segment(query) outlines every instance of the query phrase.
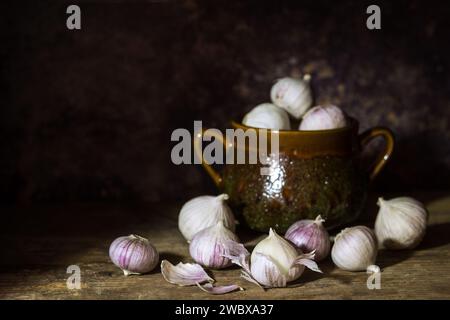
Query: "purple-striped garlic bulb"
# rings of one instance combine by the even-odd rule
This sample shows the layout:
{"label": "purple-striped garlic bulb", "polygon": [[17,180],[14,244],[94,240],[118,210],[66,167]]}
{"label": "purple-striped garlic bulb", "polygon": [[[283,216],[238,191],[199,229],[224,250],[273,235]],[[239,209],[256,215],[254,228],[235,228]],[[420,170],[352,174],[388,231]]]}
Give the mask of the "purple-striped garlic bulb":
{"label": "purple-striped garlic bulb", "polygon": [[121,269],[123,270],[125,276],[132,274],[141,274],[150,272],[155,268],[159,261],[159,254],[154,246],[145,238],[135,235],[130,235],[117,238],[111,244],[109,250],[109,255],[113,263]]}
{"label": "purple-striped garlic bulb", "polygon": [[223,220],[220,220],[217,224],[207,228],[195,234],[190,244],[189,249],[191,257],[198,263],[206,267],[217,269],[225,268],[231,265],[232,263],[230,259],[224,256],[228,251],[227,245],[230,241],[239,242],[238,237],[231,231],[224,226]]}
{"label": "purple-striped garlic bulb", "polygon": [[304,253],[315,250],[315,260],[320,261],[327,257],[330,251],[331,243],[330,245],[329,235],[323,224],[324,221],[319,214],[314,221],[307,219],[298,221],[291,225],[285,234],[285,238],[289,240]]}

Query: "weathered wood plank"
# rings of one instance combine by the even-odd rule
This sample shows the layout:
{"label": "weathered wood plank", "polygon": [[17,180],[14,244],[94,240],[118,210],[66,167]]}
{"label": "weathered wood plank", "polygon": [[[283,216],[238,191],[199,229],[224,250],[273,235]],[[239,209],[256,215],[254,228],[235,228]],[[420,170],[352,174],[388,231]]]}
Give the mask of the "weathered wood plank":
{"label": "weathered wood plank", "polygon": [[[219,284],[237,283],[247,290],[222,296],[211,296],[194,287],[178,287],[165,282],[158,269],[147,275],[126,277],[109,261],[108,246],[116,236],[134,233],[150,238],[160,252],[162,258],[175,263],[179,261],[190,261],[187,245],[177,229],[176,219],[180,205],[155,205],[147,206],[79,205],[26,208],[34,214],[24,214],[24,208],[5,208],[13,218],[6,222],[11,226],[2,234],[2,240],[10,244],[3,249],[0,267],[0,298],[5,299],[221,299],[410,299],[418,298],[433,299],[450,299],[450,196],[426,194],[427,204],[430,211],[429,229],[426,237],[418,249],[413,251],[381,251],[377,262],[383,270],[380,290],[368,290],[366,284],[367,276],[364,272],[352,273],[339,270],[334,267],[330,258],[320,265],[325,274],[321,275],[306,271],[294,288],[273,289],[264,291],[239,278],[239,268],[211,272]],[[74,264],[80,267],[82,275],[82,288],[78,290],[68,290],[66,284],[66,267]],[[243,230],[238,230],[242,239],[250,244],[255,243],[260,235]],[[373,212],[373,206],[367,210]],[[368,216],[365,221],[372,221]]]}

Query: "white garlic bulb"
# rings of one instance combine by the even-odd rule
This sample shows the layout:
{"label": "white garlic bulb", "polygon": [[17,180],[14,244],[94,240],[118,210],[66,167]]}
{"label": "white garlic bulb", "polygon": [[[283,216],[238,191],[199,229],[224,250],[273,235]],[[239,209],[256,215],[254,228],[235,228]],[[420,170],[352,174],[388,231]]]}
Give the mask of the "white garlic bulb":
{"label": "white garlic bulb", "polygon": [[304,270],[305,266],[317,272],[321,272],[316,263],[311,259],[315,258],[313,253],[304,255],[300,252],[286,240],[280,236],[272,229],[269,230],[269,236],[258,243],[253,250],[250,259],[250,269],[251,277],[260,284],[267,287],[285,287],[287,282],[294,281],[300,277]]}
{"label": "white garlic bulb", "polygon": [[374,234],[368,227],[362,226],[357,226],[355,227],[347,228],[341,231],[335,238],[331,253],[332,259],[335,265],[344,270],[351,271],[366,271],[369,266],[374,265],[377,254],[377,242]]}
{"label": "white garlic bulb", "polygon": [[300,119],[303,114],[311,107],[313,99],[309,81],[310,81],[310,75],[305,75],[303,80],[296,79],[287,77],[280,79],[272,86],[270,96],[271,94],[271,99],[274,104],[284,109],[296,119]]}
{"label": "white garlic bulb", "polygon": [[178,226],[180,231],[186,240],[190,241],[196,233],[208,227],[215,225],[220,221],[223,221],[224,225],[233,232],[235,231],[235,219],[231,210],[225,202],[230,197],[226,194],[222,194],[216,197],[212,196],[202,196],[192,199],[182,206],[178,219]]}
{"label": "white garlic bulb", "polygon": [[347,122],[346,117],[344,113],[339,107],[332,105],[327,105],[323,106],[316,106],[311,109],[304,115],[299,127],[299,130],[325,130],[341,128],[346,126]]}
{"label": "white garlic bulb", "polygon": [[229,251],[227,245],[230,241],[239,242],[238,237],[231,231],[226,228],[221,220],[215,225],[202,230],[194,235],[189,247],[191,257],[198,263],[206,267],[217,269],[221,269],[229,266],[232,264],[230,259],[223,256],[225,254]]}
{"label": "white garlic bulb", "polygon": [[264,103],[255,107],[248,113],[244,116],[242,123],[247,126],[258,128],[263,128],[277,130],[290,130],[290,123],[288,114],[282,109],[270,103]]}
{"label": "white garlic bulb", "polygon": [[425,235],[427,222],[427,211],[422,203],[410,197],[401,197],[388,200],[378,198],[378,204],[380,208],[375,223],[375,232],[380,245],[389,249],[408,249],[416,247],[421,241]]}

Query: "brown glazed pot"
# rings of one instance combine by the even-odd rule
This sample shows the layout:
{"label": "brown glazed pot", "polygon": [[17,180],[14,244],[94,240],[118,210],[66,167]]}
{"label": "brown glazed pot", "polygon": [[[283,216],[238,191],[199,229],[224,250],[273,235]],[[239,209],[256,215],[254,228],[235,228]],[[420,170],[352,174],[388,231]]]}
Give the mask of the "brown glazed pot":
{"label": "brown glazed pot", "polygon": [[[358,135],[358,122],[350,117],[348,127],[330,130],[308,131],[286,130],[272,131],[248,127],[240,123],[232,122],[233,129],[256,130],[257,135],[275,133],[279,138],[279,154],[278,158],[269,153],[268,158],[271,170],[268,175],[261,175],[261,168],[268,164],[225,164],[221,175],[203,160],[202,164],[220,190],[230,196],[230,204],[242,222],[257,231],[267,232],[270,227],[274,228],[279,232],[285,232],[290,225],[299,219],[313,219],[320,214],[326,221],[326,225],[329,229],[341,226],[355,220],[364,208],[369,182],[376,177],[391,155],[394,147],[394,138],[390,129],[378,127],[370,129]],[[386,143],[383,151],[371,169],[363,168],[360,155],[362,149],[369,141],[378,136],[384,137]],[[198,144],[194,144],[197,155],[201,154]],[[214,136],[223,142],[223,137]],[[246,143],[245,148],[250,148]]]}

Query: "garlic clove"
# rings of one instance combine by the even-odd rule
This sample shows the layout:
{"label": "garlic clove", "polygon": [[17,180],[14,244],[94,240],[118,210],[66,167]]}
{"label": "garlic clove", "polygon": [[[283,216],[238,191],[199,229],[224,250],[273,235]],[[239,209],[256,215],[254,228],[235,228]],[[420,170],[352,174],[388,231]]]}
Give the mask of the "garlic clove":
{"label": "garlic clove", "polygon": [[258,128],[262,128],[276,130],[290,130],[290,122],[288,114],[282,109],[270,103],[264,103],[255,107],[248,113],[243,117],[242,123],[247,126]]}
{"label": "garlic clove", "polygon": [[251,277],[255,280],[262,285],[266,287],[286,287],[287,281],[287,276],[285,272],[281,271],[278,265],[271,257],[261,253],[256,252],[255,254],[252,254],[251,273]]}
{"label": "garlic clove", "polygon": [[269,230],[269,236],[258,243],[250,255],[243,245],[235,242],[232,244],[228,245],[228,250],[226,255],[233,263],[242,267],[241,273],[241,277],[248,281],[253,283],[264,289],[272,287],[286,287],[288,282],[298,279],[304,271],[305,266],[314,271],[321,272],[316,263],[312,260],[314,257],[314,252],[298,255],[296,248],[286,240],[280,236],[272,229]]}
{"label": "garlic clove", "polygon": [[375,264],[378,249],[375,235],[370,229],[364,226],[357,226],[344,229],[335,237],[335,241],[331,251],[332,260],[336,266],[343,270],[352,271],[365,271],[368,266]]}
{"label": "garlic clove", "polygon": [[256,253],[260,253],[269,257],[279,266],[281,273],[288,274],[292,263],[298,255],[297,250],[286,240],[280,236],[270,227],[269,236],[264,239],[257,244],[253,250],[251,257],[251,266],[257,258]]}
{"label": "garlic clove", "polygon": [[299,127],[299,130],[327,130],[341,128],[347,126],[347,122],[345,113],[338,107],[333,105],[326,105],[324,106],[317,106],[312,108],[304,115]]}
{"label": "garlic clove", "polygon": [[270,95],[273,103],[279,107],[284,109],[296,119],[300,119],[303,114],[311,107],[313,99],[310,84],[310,75],[305,75],[302,80],[287,77],[280,79],[272,86]]}
{"label": "garlic clove", "polygon": [[159,254],[155,247],[145,238],[135,235],[130,235],[117,238],[111,244],[109,250],[109,254],[111,261],[123,271],[125,276],[132,275],[136,275],[150,272],[155,268],[159,260]]}
{"label": "garlic clove", "polygon": [[208,292],[206,293],[217,295],[229,293],[238,290],[242,291],[245,290],[241,287],[237,285],[232,284],[234,285],[218,286],[214,286],[210,283],[200,284],[197,283],[197,286],[203,291]]}
{"label": "garlic clove", "polygon": [[308,252],[315,251],[315,260],[320,261],[327,257],[330,251],[331,245],[328,232],[323,225],[324,221],[320,215],[314,220],[307,219],[298,221],[289,227],[285,235],[285,238],[290,241],[303,252]]}
{"label": "garlic clove", "polygon": [[207,228],[197,233],[193,238],[190,244],[189,249],[191,257],[198,263],[209,268],[220,269],[230,266],[232,264],[231,260],[224,256],[228,250],[226,246],[230,241],[237,242],[239,241],[238,237],[224,226],[222,219],[215,225]]}
{"label": "garlic clove", "polygon": [[400,197],[389,200],[378,198],[378,204],[380,208],[375,223],[375,232],[380,245],[388,249],[411,249],[417,246],[421,241],[426,233],[427,219],[428,214],[426,208],[421,202],[409,197]]}
{"label": "garlic clove", "polygon": [[200,284],[206,282],[214,283],[214,281],[205,271],[200,265],[192,263],[183,263],[181,262],[176,265],[171,264],[168,260],[163,260],[161,263],[161,272],[164,278],[167,282],[181,286],[190,286]]}
{"label": "garlic clove", "polygon": [[280,236],[271,228],[269,232],[269,236],[258,243],[255,247],[251,255],[251,276],[257,281],[267,287],[276,287],[298,279],[304,271],[305,266],[312,269],[313,271],[320,270],[315,262],[309,259],[314,257],[314,253],[304,255],[302,254],[299,256],[297,249],[288,242],[287,240]]}
{"label": "garlic clove", "polygon": [[225,226],[233,232],[235,231],[235,226],[236,224],[234,216],[231,210],[225,201],[229,199],[228,194],[222,194],[216,197],[212,196],[202,196],[192,199],[183,205],[178,218],[178,226],[181,233],[188,242],[192,240],[193,236],[198,232],[206,228],[216,225],[219,221],[223,220]]}

